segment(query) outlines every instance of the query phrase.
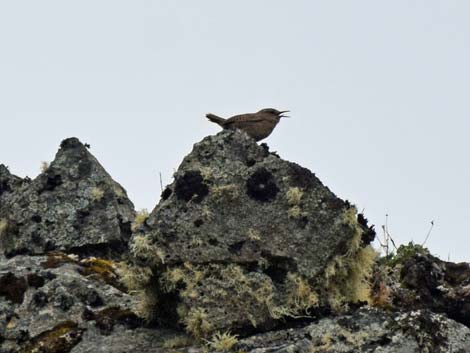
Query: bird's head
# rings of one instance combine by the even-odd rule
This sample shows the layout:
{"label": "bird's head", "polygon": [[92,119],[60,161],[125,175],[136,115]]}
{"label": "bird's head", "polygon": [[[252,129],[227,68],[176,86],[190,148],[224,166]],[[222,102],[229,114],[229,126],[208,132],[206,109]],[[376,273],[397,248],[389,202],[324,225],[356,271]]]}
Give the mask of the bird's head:
{"label": "bird's head", "polygon": [[278,111],[277,109],[271,108],[267,108],[260,110],[258,113],[268,114],[274,117],[279,121],[281,117],[282,118],[289,117],[288,115],[284,115],[284,114],[289,112],[288,110],[284,111]]}

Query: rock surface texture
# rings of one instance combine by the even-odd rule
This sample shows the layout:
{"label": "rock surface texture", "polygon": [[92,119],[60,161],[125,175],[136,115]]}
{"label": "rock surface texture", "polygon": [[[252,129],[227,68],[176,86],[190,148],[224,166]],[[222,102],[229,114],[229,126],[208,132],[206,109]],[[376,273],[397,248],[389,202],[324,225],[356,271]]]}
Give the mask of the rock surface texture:
{"label": "rock surface texture", "polygon": [[[175,175],[175,181],[164,191],[162,200],[150,215],[140,235],[135,235],[133,248],[136,259],[151,268],[168,296],[160,301],[167,310],[172,309],[174,314],[169,313],[168,321],[177,321],[196,336],[205,336],[216,331],[253,329],[257,330],[272,329],[280,319],[305,315],[317,306],[330,304],[338,307],[349,301],[368,300],[360,293],[364,279],[360,276],[367,273],[375,254],[371,248],[365,248],[374,236],[373,230],[360,222],[353,206],[337,197],[310,171],[296,164],[283,160],[240,131],[225,131],[202,140],[184,160]],[[370,263],[361,263],[362,268],[353,268],[364,258]]]}
{"label": "rock surface texture", "polygon": [[441,261],[419,246],[400,247],[396,255],[378,259],[370,244],[376,234],[353,206],[338,198],[307,169],[283,160],[239,131],[224,131],[197,144],[178,169],[174,181],[163,193],[161,201],[150,215],[135,212],[123,189],[105,171],[84,146],[75,138],[65,140],[51,165],[34,180],[16,177],[0,164],[0,353],[51,353],[238,352],[261,353],[265,352],[400,353],[470,352],[469,301],[470,270],[468,264],[455,264]]}
{"label": "rock surface texture", "polygon": [[121,244],[126,244],[131,235],[130,226],[134,216],[134,208],[122,187],[114,181],[82,143],[75,137],[63,141],[54,161],[34,180],[22,180],[9,174],[2,165],[0,172],[0,186],[1,190],[0,220],[4,226],[1,235],[0,249],[8,257],[18,254],[43,254],[52,250],[83,252],[122,251]]}

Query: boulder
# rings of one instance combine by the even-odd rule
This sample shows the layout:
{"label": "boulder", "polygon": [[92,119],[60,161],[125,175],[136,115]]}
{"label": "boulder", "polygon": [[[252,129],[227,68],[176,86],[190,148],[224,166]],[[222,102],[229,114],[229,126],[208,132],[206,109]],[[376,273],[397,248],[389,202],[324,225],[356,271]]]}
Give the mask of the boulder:
{"label": "boulder", "polygon": [[358,217],[355,207],[337,197],[309,170],[279,157],[241,131],[223,131],[196,144],[192,152],[186,156],[176,173],[174,182],[165,189],[160,202],[134,236],[132,248],[136,263],[152,269],[155,275],[148,287],[156,287],[164,313],[156,306],[160,319],[179,323],[196,336],[203,336],[220,330],[260,330],[273,328],[280,319],[307,315],[310,310],[323,305],[339,309],[349,302],[367,301],[366,279],[376,254],[368,244],[373,240],[375,233],[363,216]]}
{"label": "boulder", "polygon": [[36,178],[29,182],[25,182],[9,174],[4,167],[0,167],[0,187],[4,195],[0,200],[0,249],[8,258],[20,254],[44,254],[51,251],[62,251],[83,254],[99,254],[118,255],[124,253],[131,235],[131,223],[134,218],[134,208],[125,191],[118,183],[114,181],[82,143],[77,138],[70,138],[63,141],[54,161]]}

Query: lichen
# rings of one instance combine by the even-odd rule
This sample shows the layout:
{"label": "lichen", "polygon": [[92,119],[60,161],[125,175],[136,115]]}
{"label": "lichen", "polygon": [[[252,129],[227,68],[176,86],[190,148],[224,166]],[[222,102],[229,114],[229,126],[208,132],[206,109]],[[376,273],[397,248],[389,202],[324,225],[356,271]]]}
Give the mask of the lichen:
{"label": "lichen", "polygon": [[369,245],[361,248],[363,230],[357,221],[356,212],[356,208],[352,207],[345,212],[342,223],[352,230],[352,236],[348,244],[345,254],[335,256],[332,261],[328,264],[324,272],[325,284],[323,289],[326,295],[328,304],[336,311],[341,311],[346,304],[350,303],[365,302],[372,303],[370,276],[371,278],[373,266],[377,257],[377,252]]}
{"label": "lichen", "polygon": [[149,284],[151,278],[153,274],[151,268],[125,264],[127,263],[118,263],[117,266],[116,271],[119,276],[121,283],[123,283],[128,290],[129,291],[133,291],[140,290]]}
{"label": "lichen", "polygon": [[133,223],[132,224],[131,229],[134,233],[135,232],[144,225],[147,220],[149,216],[149,213],[147,209],[143,208],[137,212]]}
{"label": "lichen", "polygon": [[233,201],[239,198],[240,196],[240,191],[236,184],[229,184],[227,185],[223,185],[215,186],[211,188],[211,192],[215,200],[222,201],[220,202],[227,201]]}
{"label": "lichen", "polygon": [[227,352],[231,350],[238,342],[238,335],[233,335],[228,331],[223,333],[217,332],[212,336],[210,340],[207,341],[207,345],[212,351],[221,352]]}
{"label": "lichen", "polygon": [[92,187],[89,192],[91,200],[96,202],[101,200],[103,198],[104,194],[104,190],[101,189],[101,188],[94,186],[96,187]]}
{"label": "lichen", "polygon": [[164,250],[154,245],[149,238],[143,235],[138,235],[134,237],[134,238],[130,247],[130,251],[134,257],[141,259],[147,262],[152,265],[164,264],[165,260],[165,254]]}

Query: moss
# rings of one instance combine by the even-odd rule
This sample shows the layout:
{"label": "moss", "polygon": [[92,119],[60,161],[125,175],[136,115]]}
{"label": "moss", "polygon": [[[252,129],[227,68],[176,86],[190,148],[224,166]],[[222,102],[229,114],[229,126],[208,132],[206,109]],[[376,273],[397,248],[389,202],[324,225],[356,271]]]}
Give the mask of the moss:
{"label": "moss", "polygon": [[14,303],[18,304],[22,304],[24,299],[24,295],[28,287],[26,279],[22,277],[16,277],[13,273],[9,272],[0,277],[0,296],[4,297]]}
{"label": "moss", "polygon": [[428,250],[422,246],[418,244],[413,244],[415,243],[411,242],[407,245],[400,245],[395,255],[390,258],[387,265],[391,267],[395,267],[396,265],[404,263],[408,260],[417,256],[418,255],[428,255],[430,254]]}
{"label": "moss", "polygon": [[183,200],[187,202],[191,200],[196,203],[200,203],[207,196],[209,192],[209,188],[205,183],[200,171],[187,171],[185,174],[177,179],[175,185],[175,193],[178,199]]}
{"label": "moss", "polygon": [[39,352],[44,353],[65,353],[69,352],[81,341],[84,330],[78,327],[78,324],[72,321],[66,321],[56,326],[52,329],[41,334],[31,339],[29,343],[24,348],[20,350],[20,353],[35,353]]}
{"label": "moss", "polygon": [[246,187],[248,196],[253,199],[257,201],[264,202],[269,202],[273,201],[276,197],[279,191],[279,189],[276,184],[273,174],[264,168],[260,168],[252,174],[246,183]]}
{"label": "moss", "polygon": [[148,210],[144,208],[137,212],[133,223],[132,224],[131,229],[134,233],[136,231],[144,225],[147,220],[149,216],[149,214]]}
{"label": "moss", "polygon": [[124,290],[124,287],[120,283],[115,263],[109,260],[97,258],[92,257],[81,261],[80,264],[81,267],[78,269],[79,273],[86,277],[90,276],[101,280],[110,285],[121,290]]}
{"label": "moss", "polygon": [[218,332],[213,335],[209,341],[207,341],[207,346],[208,346],[210,350],[218,352],[227,352],[231,350],[238,342],[238,337],[237,335],[233,335],[229,332],[222,333]]}
{"label": "moss", "polygon": [[105,191],[98,187],[92,187],[89,192],[91,200],[96,202],[101,200],[103,198]]}

